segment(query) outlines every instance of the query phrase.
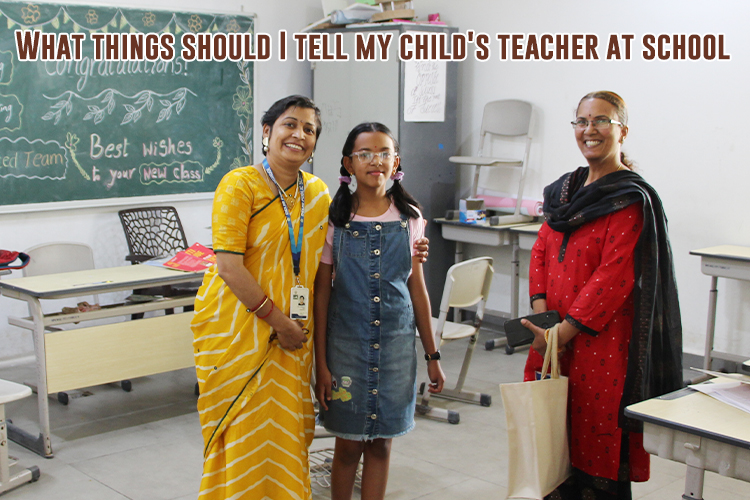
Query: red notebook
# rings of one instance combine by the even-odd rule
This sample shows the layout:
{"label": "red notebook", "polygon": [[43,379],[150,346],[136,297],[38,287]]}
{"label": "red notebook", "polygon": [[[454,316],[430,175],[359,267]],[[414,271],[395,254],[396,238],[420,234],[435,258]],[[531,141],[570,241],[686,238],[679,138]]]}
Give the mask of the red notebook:
{"label": "red notebook", "polygon": [[172,258],[163,264],[164,266],[175,269],[184,271],[197,272],[203,271],[216,263],[216,256],[212,250],[198,243],[196,243],[187,249],[179,252]]}

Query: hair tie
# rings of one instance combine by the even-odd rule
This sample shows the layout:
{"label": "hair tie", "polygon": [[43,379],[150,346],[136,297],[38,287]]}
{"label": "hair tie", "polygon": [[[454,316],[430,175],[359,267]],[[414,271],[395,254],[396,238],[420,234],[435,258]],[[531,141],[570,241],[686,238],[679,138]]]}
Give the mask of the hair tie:
{"label": "hair tie", "polygon": [[404,172],[402,171],[400,171],[395,173],[389,178],[394,181],[400,181],[402,180],[404,176]]}
{"label": "hair tie", "polygon": [[339,182],[342,184],[350,184],[351,182],[351,176],[340,176],[339,178]]}

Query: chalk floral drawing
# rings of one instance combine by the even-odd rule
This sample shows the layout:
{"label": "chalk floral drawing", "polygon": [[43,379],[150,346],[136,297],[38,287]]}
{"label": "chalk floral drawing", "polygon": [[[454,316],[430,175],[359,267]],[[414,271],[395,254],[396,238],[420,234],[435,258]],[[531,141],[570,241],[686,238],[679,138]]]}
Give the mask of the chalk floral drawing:
{"label": "chalk floral drawing", "polygon": [[146,12],[143,17],[142,21],[144,25],[144,26],[148,27],[153,26],[156,20],[156,15],[152,12]]}
{"label": "chalk floral drawing", "polygon": [[226,32],[231,32],[236,33],[242,30],[236,19],[231,19],[227,24],[225,28]]}
{"label": "chalk floral drawing", "polygon": [[191,31],[195,33],[199,32],[202,28],[203,22],[200,16],[193,14],[189,20],[188,21],[188,27]]}
{"label": "chalk floral drawing", "polygon": [[27,25],[33,24],[37,22],[41,14],[38,6],[30,3],[21,9],[22,18]]}
{"label": "chalk floral drawing", "polygon": [[71,154],[71,159],[78,169],[81,175],[87,180],[92,180],[88,174],[82,167],[79,163],[76,158],[77,145],[80,140],[77,135],[69,132],[68,131],[65,146]]}
{"label": "chalk floral drawing", "polygon": [[87,22],[91,25],[96,24],[98,21],[98,15],[94,9],[90,9],[87,11],[86,18]]}
{"label": "chalk floral drawing", "polygon": [[[233,97],[233,109],[235,109],[240,117],[240,132],[238,135],[242,148],[243,153],[249,158],[251,157],[252,123],[249,116],[252,109],[252,96],[250,91],[251,87],[250,79],[251,77],[250,67],[247,61],[239,61],[237,64],[240,71],[240,76],[241,80],[244,85],[237,88],[237,92]],[[234,169],[234,166],[239,160],[235,159],[232,165]],[[246,161],[239,166],[247,164]]]}
{"label": "chalk floral drawing", "polygon": [[213,145],[217,150],[217,156],[215,162],[204,171],[206,175],[210,174],[217,166],[218,168],[221,158],[221,150],[223,146],[223,141],[219,137],[215,137],[213,141]]}
{"label": "chalk floral drawing", "polygon": [[125,95],[115,89],[107,89],[90,98],[83,97],[72,91],[67,91],[55,97],[43,96],[47,99],[57,101],[41,119],[46,120],[54,120],[53,124],[57,125],[61,118],[64,109],[67,117],[73,110],[73,101],[76,99],[89,103],[99,100],[100,104],[87,104],[88,111],[84,117],[84,121],[93,120],[94,124],[98,124],[113,113],[116,108],[116,97],[133,103],[124,102],[122,105],[126,112],[120,124],[121,125],[138,122],[145,112],[152,112],[156,98],[161,106],[156,122],[157,123],[170,119],[174,110],[179,115],[184,108],[189,94],[197,97],[197,94],[184,87],[163,95],[146,89],[131,96]]}
{"label": "chalk floral drawing", "polygon": [[239,116],[248,116],[251,112],[251,105],[250,86],[238,86],[236,92],[233,97],[233,103],[232,108],[236,111]]}

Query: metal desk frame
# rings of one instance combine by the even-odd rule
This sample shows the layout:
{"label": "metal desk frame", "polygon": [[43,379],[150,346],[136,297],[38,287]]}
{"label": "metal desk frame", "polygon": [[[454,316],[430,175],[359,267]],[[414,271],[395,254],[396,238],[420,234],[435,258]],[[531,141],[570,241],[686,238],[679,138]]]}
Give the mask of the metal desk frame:
{"label": "metal desk frame", "polygon": [[711,277],[711,284],[709,294],[709,303],[703,369],[711,369],[711,362],[713,358],[721,359],[741,363],[747,360],[748,356],[742,356],[737,354],[718,352],[713,349],[716,319],[716,308],[718,296],[718,277],[750,281],[750,247],[746,247],[730,245],[723,245],[690,251],[690,255],[697,255],[701,257],[701,269],[702,273]]}
{"label": "metal desk frame", "polygon": [[[202,273],[183,272],[161,267],[147,265],[129,266],[90,270],[5,280],[0,282],[0,293],[4,296],[28,302],[31,313],[31,318],[9,318],[9,323],[32,331],[34,343],[37,371],[37,394],[40,434],[36,436],[15,426],[8,426],[10,439],[45,457],[53,457],[50,434],[48,393],[73,389],[169,371],[193,365],[192,338],[188,325],[192,313],[182,313],[137,320],[137,328],[133,329],[132,321],[44,333],[46,327],[175,308],[194,304],[194,296],[177,297],[138,304],[114,304],[95,311],[66,314],[43,314],[40,300],[57,299],[193,282],[202,279]],[[58,335],[57,348],[67,356],[73,356],[68,351],[84,350],[82,345],[65,344],[67,338],[74,339],[78,335],[89,335],[88,339],[102,340],[106,335],[119,335],[123,344],[108,345],[113,358],[128,360],[128,369],[112,368],[121,372],[104,374],[88,371],[84,360],[68,371],[80,372],[87,385],[76,385],[67,373],[60,377],[48,374],[49,350],[47,344]],[[150,337],[156,339],[168,333],[174,338],[182,339],[185,328],[184,341],[178,345],[160,345],[145,361],[141,355],[136,363],[128,344],[131,338],[134,343]]]}
{"label": "metal desk frame", "polygon": [[[626,408],[625,415],[644,422],[644,447],[650,454],[686,464],[687,468],[683,500],[702,500],[705,470],[750,482],[750,414],[691,389],[682,389],[671,394],[637,403]],[[728,381],[732,379],[714,379],[718,382]]]}

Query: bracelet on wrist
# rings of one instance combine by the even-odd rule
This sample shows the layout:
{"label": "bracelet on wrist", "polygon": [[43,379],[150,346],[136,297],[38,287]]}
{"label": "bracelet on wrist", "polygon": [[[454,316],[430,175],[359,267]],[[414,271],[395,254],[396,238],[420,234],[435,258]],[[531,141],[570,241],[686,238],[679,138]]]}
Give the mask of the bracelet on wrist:
{"label": "bracelet on wrist", "polygon": [[269,310],[266,314],[262,315],[263,316],[257,315],[258,320],[259,319],[264,319],[268,317],[272,312],[274,308],[274,304],[273,300],[269,299],[271,305]]}
{"label": "bracelet on wrist", "polygon": [[270,300],[268,296],[264,296],[264,297],[256,306],[252,308],[248,308],[246,311],[254,314],[259,310]]}

